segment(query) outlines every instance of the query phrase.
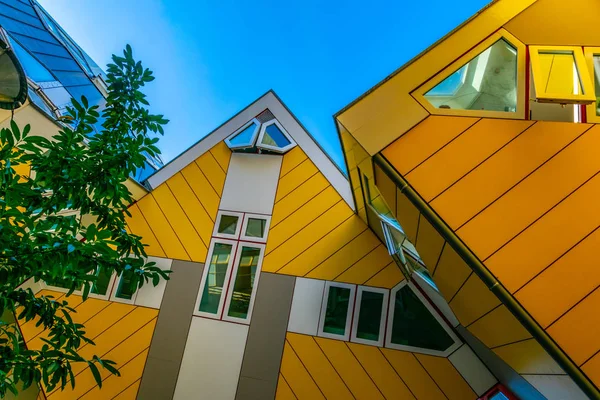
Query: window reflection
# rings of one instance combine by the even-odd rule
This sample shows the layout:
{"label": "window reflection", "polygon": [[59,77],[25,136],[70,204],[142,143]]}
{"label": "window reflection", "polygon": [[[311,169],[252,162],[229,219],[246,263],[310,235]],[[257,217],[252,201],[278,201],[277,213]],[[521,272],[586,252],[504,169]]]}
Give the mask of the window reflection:
{"label": "window reflection", "polygon": [[215,314],[218,312],[219,305],[222,294],[233,245],[217,242],[214,246],[210,261],[209,269],[206,279],[199,309],[199,311]]}
{"label": "window reflection", "polygon": [[236,275],[234,282],[234,286],[229,309],[228,316],[243,319],[247,318],[250,306],[251,296],[253,291],[261,249],[252,247],[243,246],[242,249]]}

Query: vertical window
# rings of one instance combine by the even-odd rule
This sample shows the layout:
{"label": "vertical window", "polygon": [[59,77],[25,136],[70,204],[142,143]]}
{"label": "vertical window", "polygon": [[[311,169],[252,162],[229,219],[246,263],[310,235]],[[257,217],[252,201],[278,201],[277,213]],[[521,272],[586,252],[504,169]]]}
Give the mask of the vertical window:
{"label": "vertical window", "polygon": [[353,321],[351,340],[358,343],[383,346],[384,333],[388,302],[389,291],[385,289],[358,286],[355,315]]}
{"label": "vertical window", "polygon": [[117,289],[115,293],[115,297],[126,300],[134,300],[133,297],[136,291],[137,287],[131,283],[134,276],[134,269],[124,270],[121,275]]}
{"label": "vertical window", "polygon": [[325,297],[323,301],[319,326],[319,332],[321,336],[326,337],[343,340],[349,340],[350,334],[350,326],[354,304],[355,286],[336,282],[327,282],[325,289]]}
{"label": "vertical window", "polygon": [[597,123],[600,122],[600,47],[586,47],[584,52],[594,91],[595,101],[591,103],[587,106],[587,122],[593,122]]}
{"label": "vertical window", "polygon": [[241,231],[241,239],[251,241],[266,242],[267,234],[269,228],[270,222],[270,217],[262,215],[246,214],[244,220]]}
{"label": "vertical window", "polygon": [[108,290],[112,281],[112,274],[107,273],[104,268],[98,268],[96,275],[96,280],[93,285],[91,289],[91,293],[101,296],[105,296],[108,292]]}
{"label": "vertical window", "polygon": [[201,287],[199,299],[199,304],[197,304],[196,311],[204,315],[219,316],[221,311],[224,299],[224,289],[228,283],[230,267],[233,253],[236,242],[225,240],[214,240],[208,258],[209,261],[205,267]]}
{"label": "vertical window", "polygon": [[216,221],[213,236],[234,239],[238,239],[240,233],[243,217],[243,213],[231,212],[219,211]]}
{"label": "vertical window", "polygon": [[223,319],[235,321],[241,320],[245,321],[249,320],[251,313],[255,296],[263,253],[264,249],[264,245],[259,245],[240,242],[237,254],[235,266],[233,273],[232,284],[228,298],[226,308],[227,312]]}

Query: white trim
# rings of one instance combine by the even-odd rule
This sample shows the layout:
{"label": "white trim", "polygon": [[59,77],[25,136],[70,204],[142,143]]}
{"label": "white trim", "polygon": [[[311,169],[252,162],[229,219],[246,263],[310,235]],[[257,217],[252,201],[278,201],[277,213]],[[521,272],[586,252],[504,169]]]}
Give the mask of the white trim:
{"label": "white trim", "polygon": [[[232,266],[237,250],[238,242],[235,240],[216,238],[211,241],[208,253],[196,302],[194,308],[193,315],[211,318],[214,319],[220,319],[222,312],[231,274]],[[199,311],[202,296],[211,264],[211,260],[216,242],[217,243],[228,244],[232,246],[223,286],[216,314]]]}
{"label": "white trim", "polygon": [[[384,339],[386,333],[385,330],[386,319],[388,315],[388,309],[389,291],[388,289],[372,287],[358,286],[356,297],[354,317],[352,322],[351,339],[352,342],[369,345],[374,345],[379,347],[383,347]],[[383,293],[383,298],[381,311],[379,333],[379,339],[376,341],[366,339],[358,338],[357,335],[358,324],[360,316],[360,311],[363,292]]]}
{"label": "white trim", "polygon": [[[408,351],[436,356],[448,357],[452,352],[459,348],[462,343],[460,340],[448,326],[445,321],[436,311],[413,284],[404,280],[391,290],[388,314],[389,315],[389,319],[386,332],[385,347],[400,350]],[[395,302],[395,297],[398,291],[406,285],[408,285],[412,291],[448,334],[454,342],[454,344],[444,351],[440,351],[418,347],[402,345],[391,343]]]}
{"label": "white trim", "polygon": [[[336,282],[327,281],[325,287],[318,328],[318,336],[346,341],[349,341],[353,313],[355,302],[356,285]],[[332,287],[346,288],[350,290],[350,296],[346,319],[346,323],[344,335],[339,335],[328,333],[323,331],[329,294],[329,289]]]}
{"label": "white trim", "polygon": [[[244,213],[240,212],[228,211],[219,211],[215,220],[215,226],[213,232],[213,236],[216,237],[228,239],[232,239],[236,240],[239,238],[241,229],[243,222],[244,217]],[[236,229],[235,234],[230,234],[222,233],[218,232],[219,226],[220,226],[221,218],[223,215],[228,216],[234,216],[238,217],[238,221],[236,225]]]}
{"label": "white trim", "polygon": [[[113,272],[109,281],[109,283],[107,288],[107,292],[103,295],[92,293],[90,287],[90,291],[87,298],[92,298],[104,300],[109,300],[111,296],[111,292],[117,275]],[[50,290],[62,293],[68,293],[69,289],[64,288],[47,284],[45,281],[41,280],[39,282],[40,286],[40,290]],[[74,290],[72,294],[74,295],[83,296],[83,289],[79,290]]]}
{"label": "white trim", "polygon": [[[257,118],[253,118],[226,138],[225,141],[226,145],[231,149],[242,149],[252,147],[256,144],[257,137],[259,134],[259,130],[261,127],[260,120],[259,122]],[[247,128],[254,123],[256,126],[248,143],[246,144],[235,145],[231,143],[231,139],[232,139]]]}
{"label": "white trim", "polygon": [[[283,126],[275,119],[264,123],[260,127],[260,133],[256,142],[257,147],[283,154],[291,149],[296,146],[295,142],[287,132]],[[282,147],[269,145],[262,143],[262,141],[266,133],[266,128],[271,125],[275,125],[279,128],[283,135],[287,138],[290,143],[286,146]]]}
{"label": "white trim", "polygon": [[[271,219],[271,216],[264,215],[258,214],[254,214],[246,213],[244,217],[240,233],[240,240],[252,242],[262,242],[266,243],[269,231]],[[245,235],[248,223],[250,218],[255,219],[260,219],[265,221],[264,235],[262,238],[256,237],[247,236]]]}
{"label": "white trim", "polygon": [[[265,244],[252,243],[239,241],[234,262],[227,290],[225,306],[224,306],[222,314],[222,320],[231,322],[235,322],[249,324],[251,317],[254,303],[258,286],[261,269],[265,251]],[[229,316],[227,315],[231,302],[235,285],[235,279],[237,275],[242,252],[244,247],[255,248],[260,249],[252,291],[250,295],[250,301],[248,311],[246,318],[241,318]]]}
{"label": "white trim", "polygon": [[[121,298],[116,296],[121,280],[123,276],[123,272],[117,281],[113,280],[114,285],[111,287],[112,291],[109,290],[110,296],[110,301],[128,304],[134,305],[136,300],[139,289],[139,287],[136,288],[130,299]],[[113,274],[113,279],[114,279],[115,274]]]}

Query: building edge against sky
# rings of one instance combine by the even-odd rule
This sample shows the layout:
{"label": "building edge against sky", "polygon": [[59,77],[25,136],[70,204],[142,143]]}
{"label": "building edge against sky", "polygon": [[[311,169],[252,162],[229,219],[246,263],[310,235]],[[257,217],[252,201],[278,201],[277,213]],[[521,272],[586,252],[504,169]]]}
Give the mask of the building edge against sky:
{"label": "building edge against sky", "polygon": [[[129,229],[148,244],[147,252],[160,267],[173,269],[172,280],[133,292],[127,290],[126,277],[102,277],[107,286],[83,303],[77,293],[67,298],[96,345],[79,349],[86,356],[97,353],[118,362],[122,377],[103,375],[103,389],[98,389],[88,368],[76,370],[76,389],[23,394],[20,398],[75,399],[188,399],[201,395],[213,399],[399,398],[404,399],[598,399],[600,324],[597,307],[596,233],[600,220],[595,201],[600,194],[596,95],[600,63],[600,36],[592,29],[600,7],[594,0],[575,0],[580,21],[571,18],[574,7],[557,0],[497,0],[335,116],[349,173],[349,181],[274,93],[268,92],[144,181],[147,190],[132,182],[137,201],[130,206]],[[48,134],[56,130],[57,95],[70,97],[82,89],[102,94],[102,72],[34,2],[15,0],[8,5],[0,3],[0,23],[29,79],[29,101],[14,111],[16,121],[32,123],[33,134]],[[32,321],[20,326],[28,347],[42,346],[44,334]],[[25,283],[41,295],[65,296],[62,287]]]}

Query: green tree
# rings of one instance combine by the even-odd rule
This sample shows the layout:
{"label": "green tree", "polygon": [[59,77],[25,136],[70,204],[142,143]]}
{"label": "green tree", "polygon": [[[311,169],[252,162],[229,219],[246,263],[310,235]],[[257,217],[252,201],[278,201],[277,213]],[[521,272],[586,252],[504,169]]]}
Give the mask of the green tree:
{"label": "green tree", "polygon": [[[0,398],[10,391],[16,394],[18,383],[25,388],[40,381],[49,389],[75,384],[72,368],[73,363],[87,363],[100,386],[99,366],[118,375],[114,362],[98,358],[85,359],[78,355],[78,348],[85,343],[94,343],[85,336],[85,326],[73,322],[71,314],[76,311],[68,306],[68,297],[74,290],[82,290],[84,300],[94,288],[98,275],[127,274],[131,281],[132,288],[150,282],[156,286],[161,279],[168,279],[168,272],[147,261],[141,238],[126,231],[125,215],[133,199],[125,183],[129,176],[145,163],[145,154],[155,156],[160,153],[156,143],[168,120],[147,111],[149,104],[141,90],[144,85],[154,79],[152,72],[133,59],[132,50],[128,44],[121,57],[114,54],[107,70],[108,96],[105,109],[100,113],[97,106],[90,106],[85,98],[73,100],[61,122],[62,128],[51,140],[38,136],[29,135],[30,125],[21,128],[12,120],[9,128],[0,131],[0,315],[13,315],[23,323],[37,317],[49,334],[41,350],[26,349],[16,324],[0,323]],[[66,299],[58,301],[50,297],[36,298],[31,290],[18,287],[29,278],[56,284],[69,289]],[[14,167],[26,164],[35,172],[31,177],[18,176]]]}

